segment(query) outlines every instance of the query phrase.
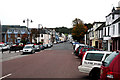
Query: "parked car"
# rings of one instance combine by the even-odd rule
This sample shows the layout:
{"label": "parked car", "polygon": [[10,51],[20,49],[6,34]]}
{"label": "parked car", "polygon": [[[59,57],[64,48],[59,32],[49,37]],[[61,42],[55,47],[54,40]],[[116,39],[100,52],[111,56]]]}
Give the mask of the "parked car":
{"label": "parked car", "polygon": [[8,48],[5,44],[0,44],[0,49],[1,51],[5,51],[9,49]]}
{"label": "parked car", "polygon": [[81,61],[80,67],[79,65],[78,67],[79,71],[84,73],[88,73],[89,75],[90,80],[98,80],[100,75],[100,68],[102,64],[102,61],[106,59],[105,58],[112,52],[102,51],[86,51],[84,55],[82,60]]}
{"label": "parked car", "polygon": [[48,48],[48,44],[43,44],[44,48]]}
{"label": "parked car", "polygon": [[101,73],[100,78],[100,80],[120,80],[120,51],[116,52],[114,52],[109,55],[103,62],[102,67],[101,65],[101,70],[100,75]]}
{"label": "parked car", "polygon": [[40,45],[40,49],[43,50],[44,50],[44,46],[42,45]]}
{"label": "parked car", "polygon": [[17,44],[13,44],[10,48],[11,52],[12,51],[22,50],[24,46],[23,43],[15,43]]}
{"label": "parked car", "polygon": [[80,49],[79,54],[78,56],[81,60],[83,56],[86,51],[101,51],[99,49],[93,48],[83,48],[85,47],[81,48],[81,51]]}
{"label": "parked car", "polygon": [[35,48],[34,44],[27,44],[29,45],[25,45],[23,49],[23,54],[26,53],[35,53]]}
{"label": "parked car", "polygon": [[48,42],[48,48],[52,47],[53,45],[51,41],[49,44]]}
{"label": "parked car", "polygon": [[35,45],[35,51],[40,51],[40,45]]}
{"label": "parked car", "polygon": [[75,49],[76,44],[79,44],[79,42],[72,41],[74,42],[72,42],[73,47],[74,51]]}
{"label": "parked car", "polygon": [[79,46],[74,52],[74,53],[77,57],[79,54],[79,52],[83,46]]}
{"label": "parked car", "polygon": [[76,52],[74,52],[76,56],[78,56],[80,51],[82,48],[86,48],[87,47],[88,49],[88,46],[81,44],[83,45],[79,45],[79,47],[74,51]]}

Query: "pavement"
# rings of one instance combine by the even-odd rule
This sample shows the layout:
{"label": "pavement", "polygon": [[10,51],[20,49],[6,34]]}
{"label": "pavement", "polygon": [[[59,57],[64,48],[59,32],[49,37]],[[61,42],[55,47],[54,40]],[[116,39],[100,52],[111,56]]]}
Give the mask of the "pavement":
{"label": "pavement", "polygon": [[0,59],[0,63],[1,62],[13,59],[18,58],[25,56],[28,56],[26,55],[20,55],[22,54],[22,50],[18,51],[14,52],[16,51],[13,51],[9,52],[9,50],[7,51],[2,52],[4,53],[0,52],[0,57],[1,55]]}

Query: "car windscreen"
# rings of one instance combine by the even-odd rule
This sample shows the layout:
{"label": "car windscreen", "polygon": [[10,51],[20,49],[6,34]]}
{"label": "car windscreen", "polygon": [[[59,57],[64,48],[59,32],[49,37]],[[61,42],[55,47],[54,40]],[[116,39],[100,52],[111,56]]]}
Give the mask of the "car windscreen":
{"label": "car windscreen", "polygon": [[104,54],[102,53],[87,53],[85,60],[96,61],[101,61],[103,57]]}
{"label": "car windscreen", "polygon": [[85,52],[89,49],[85,48],[81,51],[84,52]]}
{"label": "car windscreen", "polygon": [[35,45],[36,48],[40,46],[39,45]]}
{"label": "car windscreen", "polygon": [[104,66],[107,66],[105,67],[109,66],[109,65],[112,61],[119,53],[114,52],[112,53],[106,58],[104,62]]}
{"label": "car windscreen", "polygon": [[31,46],[25,46],[24,49],[31,48],[33,47]]}

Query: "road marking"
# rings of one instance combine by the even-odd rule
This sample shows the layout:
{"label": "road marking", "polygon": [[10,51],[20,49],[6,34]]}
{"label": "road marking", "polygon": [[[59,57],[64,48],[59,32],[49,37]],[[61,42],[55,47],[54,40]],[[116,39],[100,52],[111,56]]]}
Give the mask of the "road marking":
{"label": "road marking", "polygon": [[0,80],[2,80],[2,79],[12,75],[13,74],[10,74],[6,75],[0,78]]}

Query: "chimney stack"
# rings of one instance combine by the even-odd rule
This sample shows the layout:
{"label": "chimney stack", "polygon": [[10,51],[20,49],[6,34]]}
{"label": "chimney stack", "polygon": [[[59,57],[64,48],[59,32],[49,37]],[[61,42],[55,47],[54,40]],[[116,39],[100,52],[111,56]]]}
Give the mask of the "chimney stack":
{"label": "chimney stack", "polygon": [[120,11],[120,0],[118,3],[118,7],[116,7],[118,11],[119,9]]}

